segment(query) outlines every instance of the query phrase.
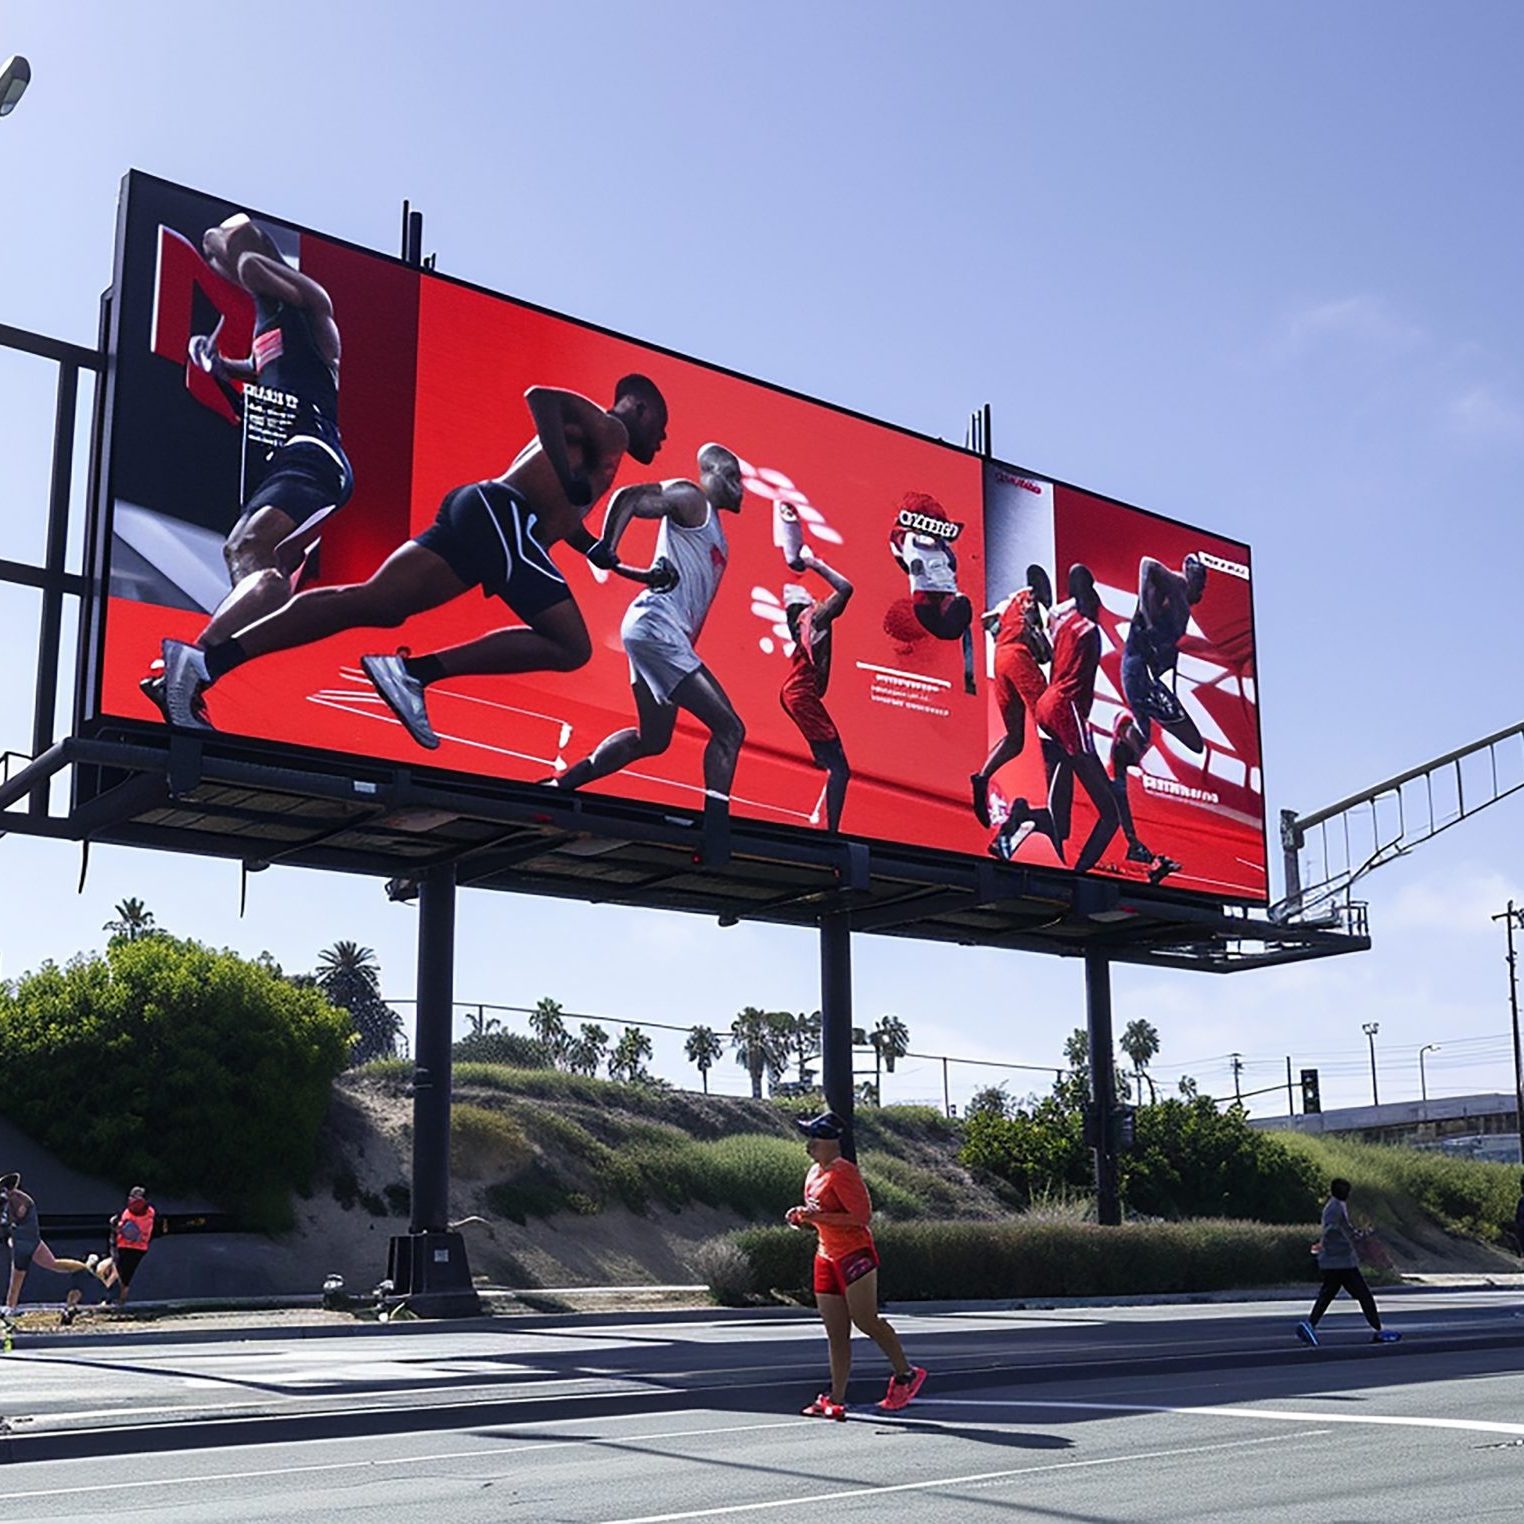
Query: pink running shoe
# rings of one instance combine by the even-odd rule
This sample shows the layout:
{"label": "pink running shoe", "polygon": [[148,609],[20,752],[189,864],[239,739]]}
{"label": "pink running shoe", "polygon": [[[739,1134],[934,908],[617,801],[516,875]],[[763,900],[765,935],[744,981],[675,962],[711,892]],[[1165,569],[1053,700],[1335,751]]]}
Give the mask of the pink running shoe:
{"label": "pink running shoe", "polygon": [[920,1391],[927,1377],[926,1368],[912,1366],[907,1380],[897,1375],[891,1376],[886,1396],[878,1405],[881,1410],[892,1411],[901,1409],[908,1405]]}
{"label": "pink running shoe", "polygon": [[846,1421],[847,1413],[845,1405],[836,1402],[827,1394],[821,1394],[810,1404],[801,1410],[804,1416],[812,1416],[832,1419],[838,1421]]}

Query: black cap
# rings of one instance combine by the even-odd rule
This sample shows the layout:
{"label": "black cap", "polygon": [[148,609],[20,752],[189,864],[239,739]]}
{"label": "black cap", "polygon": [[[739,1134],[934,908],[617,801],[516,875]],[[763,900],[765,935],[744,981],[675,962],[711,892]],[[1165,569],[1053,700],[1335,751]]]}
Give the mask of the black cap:
{"label": "black cap", "polygon": [[839,1140],[846,1132],[846,1125],[836,1113],[828,1111],[812,1119],[796,1118],[796,1125],[807,1137],[834,1140]]}

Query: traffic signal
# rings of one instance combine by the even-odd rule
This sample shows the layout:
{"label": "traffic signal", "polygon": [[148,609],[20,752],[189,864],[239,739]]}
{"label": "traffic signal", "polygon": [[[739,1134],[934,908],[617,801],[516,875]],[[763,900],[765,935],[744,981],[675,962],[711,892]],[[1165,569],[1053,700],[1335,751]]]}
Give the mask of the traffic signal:
{"label": "traffic signal", "polygon": [[1314,1068],[1301,1070],[1301,1084],[1303,1112],[1307,1114],[1317,1114],[1321,1112],[1321,1107],[1318,1070]]}
{"label": "traffic signal", "polygon": [[1115,1148],[1119,1151],[1126,1151],[1133,1148],[1135,1141],[1136,1107],[1128,1105],[1118,1105],[1113,1112]]}

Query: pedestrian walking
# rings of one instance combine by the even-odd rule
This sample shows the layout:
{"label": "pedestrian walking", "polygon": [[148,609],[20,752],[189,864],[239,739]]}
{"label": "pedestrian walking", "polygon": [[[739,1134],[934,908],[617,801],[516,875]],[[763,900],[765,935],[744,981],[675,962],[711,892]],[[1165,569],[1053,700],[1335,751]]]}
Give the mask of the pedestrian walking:
{"label": "pedestrian walking", "polygon": [[1308,1318],[1297,1325],[1297,1334],[1304,1344],[1318,1346],[1317,1325],[1340,1290],[1348,1291],[1358,1302],[1372,1331],[1372,1342],[1391,1343],[1401,1339],[1400,1332],[1384,1329],[1373,1295],[1360,1270],[1357,1248],[1357,1231],[1350,1220],[1347,1204],[1352,1187],[1347,1179],[1336,1178],[1331,1181],[1329,1198],[1322,1212],[1322,1239],[1314,1246],[1322,1276],[1322,1284]]}

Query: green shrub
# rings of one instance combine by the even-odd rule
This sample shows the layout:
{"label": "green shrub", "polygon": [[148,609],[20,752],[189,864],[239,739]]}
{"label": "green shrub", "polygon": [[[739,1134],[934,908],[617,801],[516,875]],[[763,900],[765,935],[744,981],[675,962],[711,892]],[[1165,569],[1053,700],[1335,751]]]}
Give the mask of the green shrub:
{"label": "green shrub", "polygon": [[[1038,1297],[1187,1292],[1267,1286],[1311,1280],[1315,1266],[1307,1249],[1316,1229],[1224,1220],[1129,1224],[1115,1229],[1092,1224],[1018,1219],[997,1224],[962,1221],[885,1224],[874,1232],[882,1257],[878,1288],[884,1300],[1020,1299]],[[751,1267],[752,1285],[797,1299],[807,1299],[815,1237],[786,1228],[756,1227],[731,1236]]]}
{"label": "green shrub", "polygon": [[141,1181],[154,1191],[208,1196],[253,1226],[276,1228],[290,1223],[289,1191],[308,1186],[333,1079],[344,1069],[354,1037],[350,1019],[314,989],[296,987],[262,964],[165,935],[113,942],[105,955],[81,956],[64,968],[49,964],[0,991],[0,1112],[69,1165],[91,1173],[107,1173],[123,1186]]}
{"label": "green shrub", "polygon": [[498,1030],[480,1033],[470,1033],[453,1044],[452,1052],[454,1063],[476,1062],[508,1066],[520,1069],[554,1069],[555,1061],[548,1046],[535,1038],[519,1033]]}
{"label": "green shrub", "polygon": [[[1220,1112],[1212,1101],[1203,1098],[1193,1101],[1170,1100],[1137,1108],[1135,1146],[1120,1157],[1121,1192],[1128,1210],[1147,1216],[1168,1218],[1229,1217],[1283,1223],[1315,1219],[1323,1185],[1305,1155],[1287,1147],[1281,1135],[1255,1131],[1237,1109]],[[1019,1111],[1008,1117],[985,1113],[968,1120],[960,1159],[967,1167],[988,1171],[1008,1183],[1022,1207],[1054,1192],[1087,1190],[1092,1172],[1091,1151],[1085,1146],[1081,1113],[1048,1099],[1029,1112]]]}
{"label": "green shrub", "polygon": [[1447,1231],[1507,1245],[1504,1229],[1512,1225],[1521,1175],[1516,1165],[1480,1161],[1425,1149],[1368,1144],[1346,1139],[1276,1133],[1283,1146],[1305,1162],[1322,1198],[1329,1180],[1340,1175],[1352,1181],[1351,1212],[1357,1222],[1368,1221],[1409,1234],[1430,1221]]}
{"label": "green shrub", "polygon": [[457,1104],[451,1108],[451,1173],[463,1180],[478,1180],[511,1175],[524,1168],[533,1157],[534,1151],[520,1124],[506,1113],[468,1104]]}

